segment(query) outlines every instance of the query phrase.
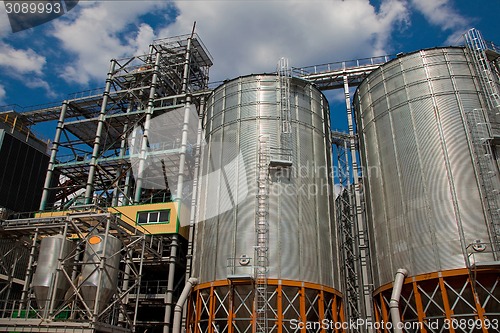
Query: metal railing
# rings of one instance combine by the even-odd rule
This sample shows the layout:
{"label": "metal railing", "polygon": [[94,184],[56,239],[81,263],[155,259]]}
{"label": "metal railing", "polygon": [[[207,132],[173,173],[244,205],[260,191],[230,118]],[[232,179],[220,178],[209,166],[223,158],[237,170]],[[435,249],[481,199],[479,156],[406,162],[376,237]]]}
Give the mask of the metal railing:
{"label": "metal railing", "polygon": [[241,256],[239,257],[233,257],[227,258],[227,274],[228,278],[243,277],[253,278],[254,272],[253,258],[245,256]]}
{"label": "metal railing", "polygon": [[314,74],[337,71],[366,66],[379,65],[383,64],[387,62],[395,57],[394,55],[383,55],[385,56],[380,56],[368,58],[335,62],[316,65],[297,68],[292,66],[292,72],[294,76],[304,76]]}

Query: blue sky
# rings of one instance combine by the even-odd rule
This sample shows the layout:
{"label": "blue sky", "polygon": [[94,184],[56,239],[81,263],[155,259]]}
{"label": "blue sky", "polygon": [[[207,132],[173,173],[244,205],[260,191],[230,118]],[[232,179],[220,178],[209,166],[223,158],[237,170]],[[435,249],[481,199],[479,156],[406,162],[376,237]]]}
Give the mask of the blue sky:
{"label": "blue sky", "polygon": [[3,5],[0,3],[0,105],[17,104],[22,107],[64,100],[71,93],[103,86],[110,59],[145,53],[150,42],[154,39],[190,33],[193,22],[197,20],[197,31],[215,60],[211,72],[211,81],[217,81],[245,74],[274,71],[280,57],[288,57],[292,66],[298,67],[403,52],[409,52],[429,47],[462,44],[461,36],[469,27],[477,27],[486,39],[500,42],[500,0],[307,0],[299,1],[289,0],[161,1],[130,0],[126,1],[95,1],[81,0],[73,10],[56,20],[22,32],[12,33]]}

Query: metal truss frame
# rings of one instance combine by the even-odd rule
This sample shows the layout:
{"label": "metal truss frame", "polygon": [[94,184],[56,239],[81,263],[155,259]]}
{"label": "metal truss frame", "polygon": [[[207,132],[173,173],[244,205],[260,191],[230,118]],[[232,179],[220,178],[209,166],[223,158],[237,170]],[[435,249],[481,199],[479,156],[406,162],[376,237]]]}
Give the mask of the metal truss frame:
{"label": "metal truss frame", "polygon": [[[106,212],[98,207],[86,207],[80,211],[74,211],[68,215],[3,221],[0,233],[3,237],[9,236],[19,242],[28,243],[29,258],[20,298],[11,297],[4,299],[2,318],[0,318],[0,331],[45,332],[61,331],[61,328],[77,332],[131,332],[138,323],[137,314],[139,303],[139,297],[132,295],[140,290],[143,267],[144,263],[162,261],[163,247],[170,246],[160,236],[155,237],[138,226],[132,226],[126,223],[117,215]],[[118,289],[114,292],[111,300],[106,305],[98,305],[101,289],[97,288],[94,305],[84,300],[81,290],[83,279],[75,279],[85,265],[91,265],[101,281],[106,273],[106,258],[99,255],[94,256],[93,262],[82,262],[82,253],[88,238],[98,233],[104,236],[104,241],[111,235],[121,240],[123,246],[112,256],[121,255]],[[41,310],[34,300],[31,284],[40,240],[44,237],[58,234],[75,242],[75,250],[65,257],[59,254],[58,273],[52,282],[55,286],[58,279],[66,279],[71,286],[64,301],[58,306],[54,288],[50,288],[49,297],[45,303],[50,305]],[[130,317],[126,308],[130,306],[129,298],[134,300],[134,314]]]}
{"label": "metal truss frame", "polygon": [[[332,288],[310,283],[286,280],[268,279],[267,287],[268,303],[270,304],[266,318],[268,333],[290,333],[300,331],[304,333],[309,330],[304,326],[308,323],[316,323],[319,332],[343,332],[342,328],[336,327],[331,323],[341,323],[345,322],[343,302],[339,292]],[[188,320],[187,333],[250,333],[255,331],[257,317],[254,299],[255,295],[255,289],[252,283],[231,282],[230,280],[222,280],[200,285],[195,288],[191,297],[187,316]],[[304,327],[297,328],[297,323],[303,323]],[[328,325],[320,325],[328,321]]]}
{"label": "metal truss frame", "polygon": [[[134,179],[130,158],[131,150],[127,139],[136,128],[141,128],[142,140],[146,140],[150,122],[152,117],[192,103],[198,106],[208,93],[208,75],[212,60],[210,55],[197,35],[193,34],[154,41],[150,46],[149,53],[123,59],[112,59],[104,89],[94,90],[70,100],[65,100],[56,113],[53,106],[45,110],[45,117],[37,118],[44,110],[36,110],[36,114],[28,112],[22,115],[32,122],[58,119],[57,127],[51,150],[51,156],[40,209],[45,210],[54,202],[60,202],[60,208],[71,206],[77,199],[86,204],[97,203],[102,206],[117,205],[119,197],[125,204],[146,202],[150,200],[168,201],[170,195],[168,188],[144,194],[141,187],[141,179]],[[57,175],[61,175],[59,183],[54,185],[54,179]],[[180,152],[174,149],[172,157]],[[186,168],[186,172],[192,172],[191,168]],[[142,160],[137,157],[137,164]]]}
{"label": "metal truss frame", "polygon": [[[0,257],[0,299],[6,300],[21,296],[22,288],[24,284],[24,279],[28,265],[29,252],[26,247],[24,242],[13,239],[0,239],[0,253],[2,254]],[[2,318],[8,310],[8,305],[5,301],[2,307],[0,308]]]}
{"label": "metal truss frame", "polygon": [[[427,274],[407,278],[403,287],[400,303],[400,309],[404,327],[403,332],[412,333],[440,333],[444,332],[457,333],[500,333],[500,268],[495,268],[478,270],[473,275],[466,269]],[[381,287],[374,292],[375,320],[380,324],[390,322],[389,306],[392,289],[392,284]],[[390,332],[386,325],[384,329],[377,330],[379,332]]]}

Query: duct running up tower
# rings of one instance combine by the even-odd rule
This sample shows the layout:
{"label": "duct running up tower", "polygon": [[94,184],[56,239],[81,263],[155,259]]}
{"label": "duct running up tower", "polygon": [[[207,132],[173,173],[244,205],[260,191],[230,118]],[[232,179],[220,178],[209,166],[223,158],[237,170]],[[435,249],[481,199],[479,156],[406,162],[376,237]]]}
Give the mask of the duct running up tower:
{"label": "duct running up tower", "polygon": [[[331,159],[328,103],[320,91],[306,81],[281,75],[262,75],[241,77],[227,82],[215,89],[208,101],[204,121],[206,146],[202,156],[200,186],[200,203],[192,274],[201,280],[192,295],[188,319],[188,331],[193,332],[279,332],[292,331],[297,322],[319,322],[325,319],[342,322],[342,304],[339,291],[337,252],[332,250],[336,241],[331,218]],[[286,98],[289,106],[283,108]]]}
{"label": "duct running up tower", "polygon": [[[495,139],[487,136],[477,137],[489,125],[487,95],[481,88],[473,60],[468,50],[463,48],[435,48],[404,55],[385,64],[368,76],[359,87],[354,100],[365,176],[365,193],[367,217],[370,228],[371,248],[373,258],[375,315],[378,321],[390,322],[388,305],[399,301],[392,299],[394,273],[404,267],[409,273],[402,287],[399,311],[407,332],[498,332],[490,324],[499,318],[499,255],[496,231],[486,196],[498,201],[499,182],[497,165],[492,154],[486,155],[486,150],[478,150],[477,140],[481,140],[482,145],[495,145]],[[484,183],[487,179],[495,192],[485,193]],[[486,175],[480,166],[483,160],[491,167]],[[469,121],[472,115],[478,115],[475,121]]]}

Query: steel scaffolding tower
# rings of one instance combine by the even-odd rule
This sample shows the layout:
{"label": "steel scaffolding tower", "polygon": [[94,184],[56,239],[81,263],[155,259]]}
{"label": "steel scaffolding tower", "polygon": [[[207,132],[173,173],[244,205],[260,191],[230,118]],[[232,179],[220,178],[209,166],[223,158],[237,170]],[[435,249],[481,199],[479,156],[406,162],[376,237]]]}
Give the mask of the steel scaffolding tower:
{"label": "steel scaffolding tower", "polygon": [[[361,181],[351,181],[350,168],[353,164],[349,163],[349,155],[352,144],[356,145],[356,137],[340,132],[332,131],[332,141],[336,155],[336,167],[340,189],[336,202],[336,221],[339,234],[342,266],[341,266],[345,297],[346,317],[355,322],[359,319],[372,321],[371,310],[373,286],[369,262],[369,250],[367,232],[363,210],[364,204],[361,199]],[[371,328],[360,325],[351,329],[355,332],[369,332]]]}
{"label": "steel scaffolding tower", "polygon": [[[107,212],[96,206],[87,206],[68,215],[60,216],[50,216],[4,221],[0,229],[2,238],[7,237],[20,243],[30,244],[25,247],[28,251],[28,265],[22,283],[22,292],[19,298],[2,298],[3,311],[0,320],[0,331],[54,332],[64,330],[79,332],[132,332],[138,324],[137,312],[143,266],[148,262],[161,261],[166,244],[138,226],[134,227],[125,222],[115,214]],[[97,288],[94,300],[90,301],[86,298],[84,289],[87,279],[82,278],[83,272],[90,264],[99,281],[103,281],[110,272],[106,260],[110,259],[105,250],[99,255],[92,255],[92,262],[81,258],[85,244],[97,235],[102,239],[117,238],[122,245],[110,257],[123,255],[124,266],[120,269],[118,287],[112,294],[109,303],[103,304],[98,303],[106,291],[102,288]],[[51,281],[47,298],[44,302],[45,306],[35,301],[33,294],[33,275],[41,240],[55,235],[74,240],[74,249],[66,255],[59,254],[57,273]],[[71,286],[63,302],[59,301],[56,288],[64,279]],[[132,312],[127,305],[128,299],[135,299]]]}
{"label": "steel scaffolding tower", "polygon": [[[105,88],[84,92],[64,101],[62,106],[50,105],[23,113],[19,116],[29,124],[57,120],[56,134],[52,144],[50,160],[40,210],[44,212],[26,220],[9,220],[9,224],[21,225],[28,238],[33,239],[30,248],[37,249],[40,238],[39,228],[69,223],[68,236],[72,230],[74,219],[63,216],[74,213],[78,207],[99,207],[99,214],[88,214],[87,223],[92,226],[102,220],[98,215],[109,216],[123,228],[133,225],[140,229],[139,216],[128,216],[120,207],[130,205],[149,207],[166,203],[172,207],[173,231],[159,231],[158,235],[144,230],[147,246],[158,249],[158,256],[152,257],[145,251],[133,251],[127,247],[122,250],[128,254],[122,260],[123,290],[128,292],[118,295],[121,304],[109,314],[110,320],[128,321],[123,331],[136,330],[140,327],[160,327],[165,333],[170,331],[173,304],[184,281],[187,237],[178,225],[182,209],[183,219],[190,219],[190,212],[181,207],[195,195],[185,183],[195,177],[197,170],[197,156],[191,156],[191,151],[200,151],[195,138],[188,136],[193,120],[193,114],[202,109],[206,96],[211,92],[208,88],[208,76],[212,58],[193,28],[192,34],[153,41],[147,54],[111,61]],[[167,115],[169,120],[159,133],[153,133],[155,117]],[[152,154],[162,155],[161,167],[147,169],[151,162],[146,159]],[[149,178],[164,180],[161,186],[151,188],[143,176],[145,169]],[[158,143],[152,137],[175,131],[179,134],[175,139],[161,137]],[[70,325],[73,329],[88,332],[104,329],[100,326],[79,327]],[[47,324],[41,328],[47,331],[60,329],[61,323]],[[133,266],[144,260],[144,271],[139,273]],[[175,178],[172,185],[166,181],[166,173]],[[83,242],[88,233],[82,232],[78,238]],[[142,275],[144,280],[133,280],[137,274]],[[16,316],[11,310],[4,318]],[[36,251],[32,255],[32,264],[36,262]],[[200,132],[201,123],[194,119]],[[12,276],[11,281],[16,282],[18,276]],[[32,323],[22,322],[31,329]],[[5,303],[8,310],[12,305]],[[62,211],[52,213],[48,210]]]}
{"label": "steel scaffolding tower", "polygon": [[354,321],[361,318],[360,294],[359,285],[359,274],[357,264],[357,251],[356,246],[353,208],[353,188],[351,184],[349,156],[349,150],[350,139],[348,134],[340,132],[332,132],[332,141],[336,155],[336,167],[340,188],[339,194],[336,200],[336,218],[341,250],[341,270],[343,283],[343,287],[345,294],[345,308],[347,313],[347,317]]}
{"label": "steel scaffolding tower", "polygon": [[[116,204],[119,199],[122,204],[164,200],[169,199],[170,193],[169,189],[146,191],[142,186],[142,178],[133,176],[132,167],[138,167],[140,175],[145,160],[140,156],[148,146],[148,136],[152,118],[192,103],[197,107],[201,100],[208,92],[208,72],[212,62],[210,55],[197,35],[193,34],[153,41],[148,54],[122,59],[112,60],[106,81],[106,87],[100,92],[90,91],[88,95],[65,101],[60,109],[53,107],[28,113],[23,116],[35,121],[58,120],[55,138],[51,150],[51,158],[40,210],[48,209],[53,203],[48,202],[49,194],[54,191],[60,207],[69,206],[78,200],[87,204],[95,202],[105,206]],[[170,146],[162,151],[169,157],[165,161],[164,169],[169,170],[179,165],[179,159],[182,154],[182,146]],[[139,166],[133,166],[130,162],[133,152],[128,139],[135,131],[142,136],[140,150],[136,152]],[[59,185],[55,188],[50,185],[54,175],[62,175]]]}

